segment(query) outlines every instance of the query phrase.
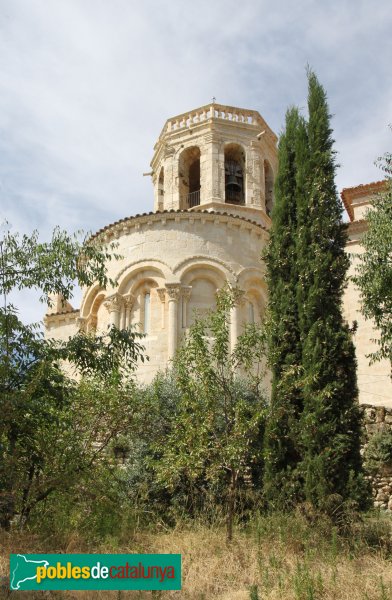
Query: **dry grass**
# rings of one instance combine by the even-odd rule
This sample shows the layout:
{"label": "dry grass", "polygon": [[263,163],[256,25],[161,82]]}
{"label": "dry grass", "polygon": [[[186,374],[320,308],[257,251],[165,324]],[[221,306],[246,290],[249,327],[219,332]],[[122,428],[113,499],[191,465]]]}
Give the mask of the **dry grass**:
{"label": "dry grass", "polygon": [[48,548],[48,542],[32,536],[3,534],[0,569],[2,578],[8,576],[8,556],[10,552],[92,552],[148,552],[181,553],[183,557],[183,591],[176,592],[8,592],[8,578],[0,591],[0,598],[32,600],[55,599],[77,600],[180,599],[251,600],[250,590],[252,586],[257,586],[258,593],[252,598],[262,600],[392,600],[392,560],[381,550],[367,548],[363,542],[351,548],[343,546],[326,531],[314,531],[306,524],[280,523],[278,519],[267,526],[265,521],[246,532],[239,532],[231,545],[227,546],[223,531],[200,527],[193,529],[177,529],[169,532],[155,533],[144,532],[135,534],[126,545],[101,545],[93,549],[87,547],[76,536],[60,546]]}

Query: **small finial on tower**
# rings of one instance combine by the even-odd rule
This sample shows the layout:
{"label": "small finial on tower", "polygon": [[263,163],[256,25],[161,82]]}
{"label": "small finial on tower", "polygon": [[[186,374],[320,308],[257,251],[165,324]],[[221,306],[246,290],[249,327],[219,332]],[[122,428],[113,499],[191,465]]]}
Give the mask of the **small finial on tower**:
{"label": "small finial on tower", "polygon": [[216,98],[217,97],[213,96],[212,101],[213,104],[215,104],[216,100]]}

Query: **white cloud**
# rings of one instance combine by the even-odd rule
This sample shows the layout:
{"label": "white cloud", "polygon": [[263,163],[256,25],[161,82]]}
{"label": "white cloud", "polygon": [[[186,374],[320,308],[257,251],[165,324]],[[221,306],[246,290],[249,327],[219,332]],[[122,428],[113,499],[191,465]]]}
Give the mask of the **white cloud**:
{"label": "white cloud", "polygon": [[[56,224],[69,229],[94,230],[121,217],[152,209],[152,183],[141,174],[148,169],[155,141],[166,118],[208,102],[214,94],[219,102],[257,109],[279,134],[288,104],[306,105],[305,64],[311,63],[328,92],[341,168],[337,180],[339,188],[380,178],[373,159],[391,146],[387,124],[392,120],[391,35],[391,13],[388,1],[355,0],[320,2],[313,0],[244,1],[224,0],[189,2],[148,0],[142,3],[134,0],[3,0],[0,6],[0,188],[1,218],[7,217],[16,229],[27,231],[38,226],[45,237]],[[43,308],[38,305],[36,315],[40,315]]]}

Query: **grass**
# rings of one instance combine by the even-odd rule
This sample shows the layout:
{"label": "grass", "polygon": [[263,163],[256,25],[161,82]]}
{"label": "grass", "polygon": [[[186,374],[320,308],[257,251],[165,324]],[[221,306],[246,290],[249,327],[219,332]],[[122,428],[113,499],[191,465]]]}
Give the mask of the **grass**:
{"label": "grass", "polygon": [[0,598],[31,600],[57,599],[72,600],[184,599],[211,600],[392,600],[392,521],[386,517],[370,516],[360,525],[356,525],[350,537],[342,538],[328,521],[311,523],[302,515],[282,515],[259,516],[252,524],[242,529],[237,529],[234,541],[227,546],[224,528],[208,528],[202,525],[184,526],[168,531],[134,531],[127,541],[125,534],[122,541],[111,540],[93,547],[75,535],[62,540],[53,537],[44,539],[27,533],[2,534],[0,565],[1,577],[8,577],[8,556],[10,552],[148,552],[181,553],[183,557],[183,590],[179,592],[48,592],[8,592],[8,579],[4,580],[0,592]]}

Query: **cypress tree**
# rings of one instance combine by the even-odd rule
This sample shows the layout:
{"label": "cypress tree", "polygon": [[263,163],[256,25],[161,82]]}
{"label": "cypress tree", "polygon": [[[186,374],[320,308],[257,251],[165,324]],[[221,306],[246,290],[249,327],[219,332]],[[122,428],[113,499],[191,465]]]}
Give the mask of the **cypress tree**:
{"label": "cypress tree", "polygon": [[297,470],[303,481],[304,498],[320,509],[325,508],[333,495],[344,500],[353,499],[365,504],[366,490],[361,473],[360,444],[361,429],[359,408],[357,402],[356,359],[350,332],[342,317],[342,299],[349,259],[345,252],[346,227],[342,220],[342,210],[334,181],[336,166],[326,93],[313,72],[308,71],[308,151],[306,160],[301,164],[305,191],[297,197],[297,247],[296,251],[298,272],[297,301],[302,352],[301,362],[303,371],[302,383],[303,409],[300,420],[298,444],[302,456]]}
{"label": "cypress tree", "polygon": [[298,142],[306,138],[305,123],[295,107],[286,112],[285,130],[280,137],[278,151],[279,165],[275,185],[275,198],[270,235],[270,242],[264,255],[267,269],[267,281],[270,293],[268,307],[269,362],[272,374],[272,389],[270,409],[264,440],[265,455],[264,492],[269,505],[274,508],[285,508],[295,503],[299,491],[296,479],[296,468],[300,458],[297,441],[298,435],[298,422],[302,409],[302,394],[298,385],[301,356],[300,334],[296,299],[298,275],[296,256],[297,196],[302,182],[297,180],[301,167],[298,163],[298,158],[302,158],[302,146],[298,148]]}

